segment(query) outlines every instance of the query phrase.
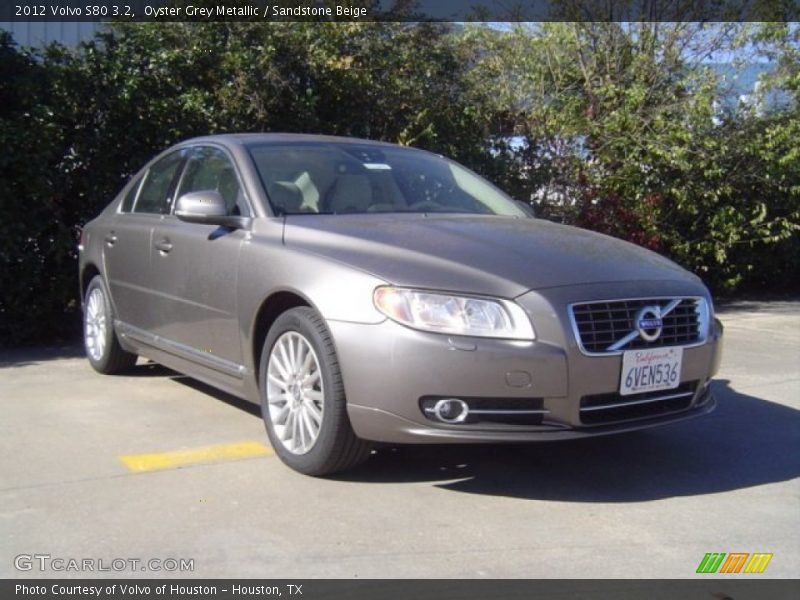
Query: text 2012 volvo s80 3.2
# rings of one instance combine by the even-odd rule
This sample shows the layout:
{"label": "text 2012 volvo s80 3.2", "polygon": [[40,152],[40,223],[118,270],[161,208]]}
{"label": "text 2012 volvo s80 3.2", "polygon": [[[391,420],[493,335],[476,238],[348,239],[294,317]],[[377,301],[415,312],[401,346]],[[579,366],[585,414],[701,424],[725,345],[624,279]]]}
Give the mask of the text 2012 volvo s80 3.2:
{"label": "text 2012 volvo s80 3.2", "polygon": [[355,466],[370,454],[371,443],[525,442],[624,432],[711,412],[715,404],[708,383],[719,367],[722,331],[708,291],[698,278],[655,253],[606,236],[529,217],[523,207],[483,179],[453,161],[425,151],[357,139],[287,134],[243,134],[196,138],[169,148],[141,169],[98,217],[84,227],[80,249],[80,283],[83,296],[85,347],[91,365],[102,374],[125,371],[140,355],[260,405],[272,447],[282,460],[297,471],[320,476]]}

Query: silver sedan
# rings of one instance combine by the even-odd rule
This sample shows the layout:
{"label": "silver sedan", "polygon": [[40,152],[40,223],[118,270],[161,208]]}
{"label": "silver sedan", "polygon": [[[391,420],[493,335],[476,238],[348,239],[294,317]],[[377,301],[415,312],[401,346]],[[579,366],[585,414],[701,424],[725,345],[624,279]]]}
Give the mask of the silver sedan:
{"label": "silver sedan", "polygon": [[284,134],[246,134],[196,138],[171,147],[144,166],[98,217],[84,227],[79,249],[86,355],[100,373],[122,373],[142,355],[245,399],[260,403],[270,441],[283,462],[304,474],[323,475],[353,467],[369,456],[371,443],[524,442],[613,433],[642,428],[710,412],[715,407],[708,383],[719,367],[722,331],[708,291],[699,279],[663,257],[620,240],[530,217],[524,207],[460,164],[425,151],[356,139]]}

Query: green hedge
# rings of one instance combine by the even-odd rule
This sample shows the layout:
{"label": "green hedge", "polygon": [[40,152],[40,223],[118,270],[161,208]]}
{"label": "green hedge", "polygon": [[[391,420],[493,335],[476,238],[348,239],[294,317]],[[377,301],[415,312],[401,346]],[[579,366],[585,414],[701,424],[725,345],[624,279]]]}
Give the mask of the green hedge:
{"label": "green hedge", "polygon": [[[672,81],[663,93],[672,94],[678,106],[668,112],[634,97],[643,63],[634,48],[617,82],[565,87],[559,94],[537,94],[535,85],[557,86],[576,74],[538,71],[521,59],[571,48],[557,28],[524,36],[479,28],[458,29],[447,25],[390,23],[150,23],[117,25],[73,51],[55,45],[42,50],[20,49],[6,33],[0,33],[0,261],[0,345],[50,341],[75,335],[80,329],[76,250],[80,226],[95,215],[147,159],[170,144],[195,135],[235,131],[287,131],[359,136],[418,146],[444,153],[474,168],[519,197],[538,205],[541,212],[641,243],[675,258],[720,291],[785,288],[797,284],[800,250],[796,234],[800,193],[797,106],[767,114],[727,115],[720,124],[699,108],[702,90]],[[760,32],[762,41],[779,50],[787,32]],[[581,151],[553,152],[561,141],[582,139]],[[555,202],[536,193],[544,183],[562,190]],[[631,142],[650,129],[653,143],[633,146]],[[791,69],[783,87],[793,93]],[[649,65],[650,70],[668,68],[663,62]]]}

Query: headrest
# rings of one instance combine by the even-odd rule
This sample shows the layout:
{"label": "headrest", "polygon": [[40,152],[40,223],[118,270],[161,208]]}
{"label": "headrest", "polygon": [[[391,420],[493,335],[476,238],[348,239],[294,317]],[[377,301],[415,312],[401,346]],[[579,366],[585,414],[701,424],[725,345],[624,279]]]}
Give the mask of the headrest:
{"label": "headrest", "polygon": [[333,212],[343,213],[344,212],[366,212],[372,202],[372,188],[369,180],[366,175],[359,175],[345,174],[338,177],[330,207]]}
{"label": "headrest", "polygon": [[298,186],[294,182],[279,181],[272,184],[269,188],[268,193],[274,207],[278,212],[297,212],[303,201],[303,196]]}

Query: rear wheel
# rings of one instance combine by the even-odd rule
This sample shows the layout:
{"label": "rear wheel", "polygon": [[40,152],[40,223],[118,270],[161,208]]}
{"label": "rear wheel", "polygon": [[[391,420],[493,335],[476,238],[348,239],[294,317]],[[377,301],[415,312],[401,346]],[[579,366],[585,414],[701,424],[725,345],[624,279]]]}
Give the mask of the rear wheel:
{"label": "rear wheel", "polygon": [[309,475],[320,476],[351,468],[364,461],[370,454],[370,444],[356,437],[348,418],[342,377],[332,340],[322,317],[310,307],[298,307],[283,313],[275,322],[265,340],[260,363],[260,384],[262,403],[262,414],[273,449],[285,464],[298,471]]}
{"label": "rear wheel", "polygon": [[133,367],[136,362],[137,356],[122,349],[117,339],[113,326],[113,314],[105,285],[101,276],[97,275],[90,281],[86,294],[84,304],[84,343],[87,357],[92,367],[97,371],[104,374],[113,374],[122,372]]}

